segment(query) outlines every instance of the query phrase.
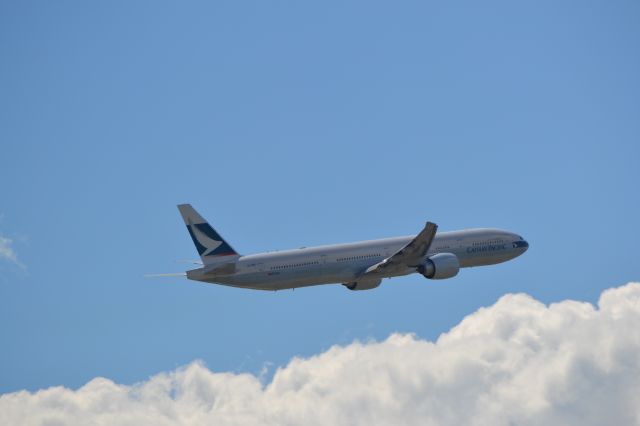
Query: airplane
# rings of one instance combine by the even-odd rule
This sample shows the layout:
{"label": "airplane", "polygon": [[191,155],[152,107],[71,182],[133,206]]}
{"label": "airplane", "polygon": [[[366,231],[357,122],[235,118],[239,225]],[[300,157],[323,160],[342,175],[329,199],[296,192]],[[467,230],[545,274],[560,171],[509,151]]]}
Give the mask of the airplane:
{"label": "airplane", "polygon": [[192,280],[241,288],[272,291],[326,284],[340,283],[350,290],[368,290],[378,287],[384,279],[418,273],[429,279],[439,280],[455,277],[461,268],[498,264],[515,258],[526,252],[530,244],[517,234],[497,229],[480,228],[437,233],[437,225],[429,221],[418,235],[296,249],[247,255],[239,255],[190,204],[179,204],[178,208],[202,262],[197,262],[201,267],[180,274]]}

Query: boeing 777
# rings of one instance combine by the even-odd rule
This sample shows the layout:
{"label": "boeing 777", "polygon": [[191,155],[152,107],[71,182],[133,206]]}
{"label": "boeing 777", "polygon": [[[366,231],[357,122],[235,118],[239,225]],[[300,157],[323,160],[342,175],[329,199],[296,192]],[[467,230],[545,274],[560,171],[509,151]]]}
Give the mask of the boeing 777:
{"label": "boeing 777", "polygon": [[528,243],[520,235],[497,229],[472,229],[437,233],[437,225],[428,221],[423,230],[415,236],[398,237],[352,243],[329,245],[247,255],[240,255],[188,204],[183,204],[178,207],[202,261],[201,267],[185,272],[188,279],[210,283],[250,289],[267,290],[280,290],[324,284],[340,283],[350,290],[363,290],[372,289],[380,285],[382,279],[418,273],[429,279],[443,279],[455,277],[461,268],[498,264],[518,257],[528,249]]}

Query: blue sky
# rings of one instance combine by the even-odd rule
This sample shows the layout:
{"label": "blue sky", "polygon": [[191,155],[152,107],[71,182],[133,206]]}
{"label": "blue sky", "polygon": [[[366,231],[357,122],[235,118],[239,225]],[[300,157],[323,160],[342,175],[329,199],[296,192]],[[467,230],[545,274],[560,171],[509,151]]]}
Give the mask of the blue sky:
{"label": "blue sky", "polygon": [[[509,292],[525,292],[547,303],[569,298],[594,302],[603,289],[640,279],[638,256],[640,156],[640,4],[634,1],[448,2],[353,2],[262,2],[110,2],[5,2],[0,5],[0,236],[17,255],[18,262],[0,256],[0,393],[59,385],[78,387],[97,375],[129,384],[201,358],[213,371],[253,372],[356,340],[381,339],[398,330],[432,340],[472,312]],[[415,276],[389,280],[372,292],[350,292],[337,285],[273,293],[246,291],[174,279],[145,280],[144,273],[182,271],[186,266],[173,261],[198,257],[174,205],[190,201],[240,253],[413,234],[431,219],[443,230],[494,226],[523,234],[532,248],[515,261],[493,267],[464,270],[453,280],[434,282]]]}

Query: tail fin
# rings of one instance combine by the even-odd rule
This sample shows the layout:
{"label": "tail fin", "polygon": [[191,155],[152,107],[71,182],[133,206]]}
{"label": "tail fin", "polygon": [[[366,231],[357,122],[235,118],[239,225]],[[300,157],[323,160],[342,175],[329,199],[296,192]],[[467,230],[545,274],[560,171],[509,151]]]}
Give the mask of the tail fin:
{"label": "tail fin", "polygon": [[238,256],[238,254],[197,212],[190,204],[180,204],[178,208],[199,254],[204,264],[208,264],[216,262],[222,256]]}

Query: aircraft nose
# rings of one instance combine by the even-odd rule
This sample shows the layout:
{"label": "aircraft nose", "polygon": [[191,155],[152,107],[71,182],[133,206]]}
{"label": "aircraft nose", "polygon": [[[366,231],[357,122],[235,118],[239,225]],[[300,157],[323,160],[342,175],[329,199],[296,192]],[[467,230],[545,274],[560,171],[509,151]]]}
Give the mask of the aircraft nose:
{"label": "aircraft nose", "polygon": [[514,248],[521,248],[523,253],[528,249],[529,245],[527,241],[525,240],[514,241]]}

